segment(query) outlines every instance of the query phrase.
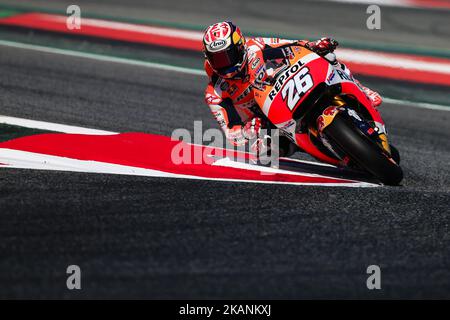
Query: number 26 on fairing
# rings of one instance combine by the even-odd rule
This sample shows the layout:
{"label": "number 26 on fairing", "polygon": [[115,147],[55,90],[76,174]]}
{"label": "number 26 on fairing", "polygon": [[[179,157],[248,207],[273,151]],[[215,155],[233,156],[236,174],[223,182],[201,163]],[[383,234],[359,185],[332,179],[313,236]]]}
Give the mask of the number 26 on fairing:
{"label": "number 26 on fairing", "polygon": [[313,87],[313,81],[308,69],[309,68],[305,67],[299,71],[295,76],[286,83],[282,90],[282,97],[285,101],[287,96],[287,105],[290,110],[293,110],[302,96],[309,90]]}

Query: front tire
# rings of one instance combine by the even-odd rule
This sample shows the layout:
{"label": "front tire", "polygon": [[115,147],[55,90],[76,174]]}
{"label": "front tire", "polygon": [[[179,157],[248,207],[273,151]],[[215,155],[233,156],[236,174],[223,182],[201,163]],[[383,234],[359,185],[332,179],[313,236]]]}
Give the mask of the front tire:
{"label": "front tire", "polygon": [[400,155],[398,149],[392,145],[390,145],[391,153],[391,155],[395,162],[399,165],[400,165]]}
{"label": "front tire", "polygon": [[351,121],[338,114],[331,123],[325,128],[323,132],[329,140],[333,142],[347,155],[360,166],[368,171],[372,174],[384,184],[389,185],[397,185],[403,180],[403,172],[399,165],[395,163],[385,155],[379,146],[356,128]]}

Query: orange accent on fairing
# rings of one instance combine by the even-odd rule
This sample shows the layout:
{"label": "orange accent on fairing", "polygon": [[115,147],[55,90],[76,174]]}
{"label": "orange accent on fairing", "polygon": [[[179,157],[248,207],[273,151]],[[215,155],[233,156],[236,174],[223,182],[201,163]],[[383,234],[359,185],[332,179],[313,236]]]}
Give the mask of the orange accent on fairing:
{"label": "orange accent on fairing", "polygon": [[[275,124],[283,123],[289,120],[298,107],[302,107],[302,101],[308,96],[305,95],[296,103],[296,107],[292,110],[289,109],[286,103],[283,99],[280,93],[287,82],[291,79],[294,74],[291,74],[284,82],[280,89],[271,102],[271,105],[267,115],[270,120]],[[313,78],[325,78],[328,68],[328,63],[323,59],[316,59],[309,62],[307,67],[314,71]],[[293,56],[290,60],[291,67],[295,65],[299,60],[309,54],[314,54],[313,52],[301,46],[294,46],[292,47]],[[260,106],[263,106],[274,86],[266,86],[264,90],[260,92],[259,96],[255,95],[255,99]],[[315,88],[316,84],[309,89],[312,90]]]}
{"label": "orange accent on fairing", "polygon": [[[293,57],[289,59],[291,65],[295,64],[297,61],[305,56],[310,53],[312,53],[313,52],[301,46],[292,45],[291,47],[293,52]],[[261,100],[257,102],[259,103],[260,101],[262,106],[263,105],[265,98],[270,92],[272,90],[273,86],[266,86],[265,90],[261,91],[260,98]],[[252,72],[251,77],[252,83],[254,80],[256,75]],[[297,48],[298,49],[295,49],[293,48]]]}

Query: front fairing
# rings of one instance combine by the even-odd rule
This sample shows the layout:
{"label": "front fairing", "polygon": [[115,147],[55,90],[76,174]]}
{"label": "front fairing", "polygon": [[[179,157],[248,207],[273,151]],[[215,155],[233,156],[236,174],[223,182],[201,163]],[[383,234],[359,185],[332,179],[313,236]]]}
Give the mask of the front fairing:
{"label": "front fairing", "polygon": [[267,61],[254,69],[250,76],[253,87],[255,100],[267,118],[278,128],[283,128],[293,120],[298,119],[303,112],[308,112],[307,108],[316,107],[314,104],[321,93],[330,92],[334,94],[347,94],[362,104],[368,111],[375,122],[384,125],[380,115],[372,106],[370,101],[351,76],[347,75],[342,69],[340,64],[334,65],[330,63],[325,59],[304,47],[295,45],[290,47],[291,54],[283,61]]}
{"label": "front fairing", "polygon": [[[263,64],[254,70],[250,77],[253,87],[255,101],[260,107],[265,116],[277,127],[281,130],[286,132],[293,141],[297,126],[293,117],[294,113],[311,91],[321,82],[326,79],[326,73],[328,69],[328,62],[313,52],[301,46],[292,46],[290,55],[284,60],[280,59],[267,61]],[[295,89],[295,84],[293,78],[297,76],[297,85],[301,85],[304,90],[300,95],[296,95],[299,91]],[[314,77],[310,75],[309,66],[313,62]]]}

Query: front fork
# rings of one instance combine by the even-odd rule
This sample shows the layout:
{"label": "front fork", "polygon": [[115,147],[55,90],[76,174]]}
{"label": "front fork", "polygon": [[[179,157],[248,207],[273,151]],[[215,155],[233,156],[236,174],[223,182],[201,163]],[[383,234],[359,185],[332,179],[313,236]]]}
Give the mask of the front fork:
{"label": "front fork", "polygon": [[364,134],[380,146],[385,153],[391,158],[391,151],[388,140],[386,131],[383,124],[372,121],[369,122],[360,117],[360,115],[354,110],[348,107],[347,103],[340,96],[336,96],[333,100],[331,106],[327,107],[317,119],[316,122],[316,127],[312,126],[309,128],[310,134],[312,134],[322,142],[333,154],[347,162],[345,155],[341,155],[330,143],[327,138],[323,133],[324,129],[331,124],[337,115],[341,114],[350,119],[355,126]]}

